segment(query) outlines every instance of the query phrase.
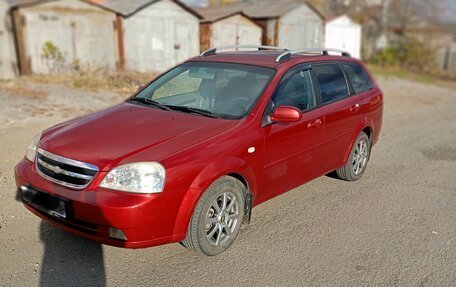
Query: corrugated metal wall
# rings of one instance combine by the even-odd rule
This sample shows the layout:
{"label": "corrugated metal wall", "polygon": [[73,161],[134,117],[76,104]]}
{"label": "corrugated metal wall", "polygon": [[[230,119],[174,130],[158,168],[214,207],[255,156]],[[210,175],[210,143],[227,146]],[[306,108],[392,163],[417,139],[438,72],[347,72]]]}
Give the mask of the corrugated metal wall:
{"label": "corrugated metal wall", "polygon": [[211,23],[204,23],[200,24],[200,51],[202,52],[210,48],[211,48],[212,43],[211,45],[212,28]]}
{"label": "corrugated metal wall", "polygon": [[279,46],[291,49],[308,48],[313,48],[322,47],[323,25],[323,21],[318,14],[306,5],[302,5],[279,18],[279,37],[278,44]]}
{"label": "corrugated metal wall", "polygon": [[272,46],[280,46],[280,44],[278,42],[278,19],[271,19],[267,21],[266,28],[266,35],[267,39],[266,43],[262,43],[264,44]]}
{"label": "corrugated metal wall", "polygon": [[11,22],[8,13],[9,5],[4,1],[0,0],[0,79],[10,79],[15,77],[17,73],[17,67],[16,58],[13,39],[11,27]]}
{"label": "corrugated metal wall", "polygon": [[211,39],[212,47],[216,47],[236,45],[261,45],[262,28],[257,25],[245,17],[241,15],[233,15],[233,16],[223,19],[212,24],[212,35]]}
{"label": "corrugated metal wall", "polygon": [[444,51],[438,55],[438,57],[439,61],[441,59],[440,67],[444,70],[454,72],[456,72],[456,42],[454,42],[441,49]]}
{"label": "corrugated metal wall", "polygon": [[114,28],[116,18],[115,14],[105,10],[77,0],[63,0],[61,1],[51,2],[30,7],[21,8],[15,12],[15,20],[20,51],[21,67],[23,73],[36,73],[45,74],[82,69],[83,70],[98,70],[102,69],[115,70],[118,57],[118,51],[116,35]]}
{"label": "corrugated metal wall", "polygon": [[176,4],[168,0],[163,0],[149,6],[130,17],[123,20],[125,56],[125,69],[144,72],[155,71],[162,71],[199,54],[199,47],[200,43],[199,34],[199,19]]}
{"label": "corrugated metal wall", "polygon": [[456,71],[456,48],[453,48],[450,53],[449,55],[448,66],[447,70],[452,71]]}

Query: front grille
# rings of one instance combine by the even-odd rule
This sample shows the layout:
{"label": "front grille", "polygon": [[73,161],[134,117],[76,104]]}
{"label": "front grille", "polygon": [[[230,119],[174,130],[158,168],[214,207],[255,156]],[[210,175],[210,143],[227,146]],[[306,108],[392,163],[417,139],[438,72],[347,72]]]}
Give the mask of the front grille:
{"label": "front grille", "polygon": [[88,186],[93,178],[98,173],[98,167],[90,164],[62,157],[46,151],[42,149],[37,149],[36,165],[36,169],[41,176],[51,181],[61,185],[76,189],[82,189]]}

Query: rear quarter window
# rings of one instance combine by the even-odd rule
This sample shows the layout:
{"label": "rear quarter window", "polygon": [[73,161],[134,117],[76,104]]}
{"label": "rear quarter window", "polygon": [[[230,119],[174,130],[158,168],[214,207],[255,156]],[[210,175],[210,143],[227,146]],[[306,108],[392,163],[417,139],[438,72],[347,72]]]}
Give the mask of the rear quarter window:
{"label": "rear quarter window", "polygon": [[369,77],[366,72],[360,65],[353,63],[342,63],[341,66],[347,76],[347,77],[351,84],[356,94],[364,92],[372,88],[374,86],[373,85]]}
{"label": "rear quarter window", "polygon": [[330,102],[344,98],[348,96],[348,92],[347,85],[344,75],[338,64],[322,64],[313,66],[312,71],[314,74],[318,83],[322,100],[322,103],[326,103]]}

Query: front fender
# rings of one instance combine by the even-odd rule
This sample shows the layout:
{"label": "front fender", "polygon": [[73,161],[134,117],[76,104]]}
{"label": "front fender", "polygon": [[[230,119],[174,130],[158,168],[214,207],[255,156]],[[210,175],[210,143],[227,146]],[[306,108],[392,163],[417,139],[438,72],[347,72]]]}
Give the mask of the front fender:
{"label": "front fender", "polygon": [[221,157],[203,168],[197,175],[183,198],[177,215],[173,233],[175,241],[182,241],[185,237],[190,220],[198,201],[206,189],[215,181],[222,176],[235,173],[240,175],[245,178],[248,184],[249,192],[254,193],[256,189],[256,179],[255,174],[245,161],[239,158],[233,157]]}

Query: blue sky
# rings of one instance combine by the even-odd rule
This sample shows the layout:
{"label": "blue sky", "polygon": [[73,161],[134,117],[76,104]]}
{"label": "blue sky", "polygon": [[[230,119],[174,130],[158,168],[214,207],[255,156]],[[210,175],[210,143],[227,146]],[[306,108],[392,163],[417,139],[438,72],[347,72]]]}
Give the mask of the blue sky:
{"label": "blue sky", "polygon": [[210,1],[208,0],[184,0],[183,2],[187,3],[188,5],[197,6],[201,6],[208,5],[206,4]]}
{"label": "blue sky", "polygon": [[456,24],[456,0],[448,0],[450,5],[450,10],[451,10],[450,15],[447,16],[449,17],[446,17],[449,22],[454,23]]}

